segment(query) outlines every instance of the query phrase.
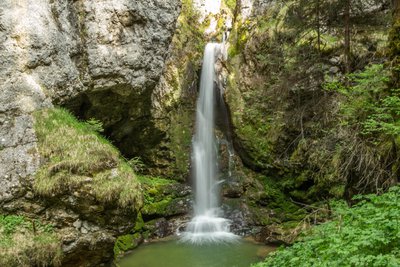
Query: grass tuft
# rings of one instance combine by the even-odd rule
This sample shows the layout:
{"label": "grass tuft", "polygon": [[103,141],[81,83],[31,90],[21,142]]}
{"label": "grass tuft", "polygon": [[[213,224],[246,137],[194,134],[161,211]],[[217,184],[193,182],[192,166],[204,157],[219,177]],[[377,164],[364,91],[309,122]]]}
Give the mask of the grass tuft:
{"label": "grass tuft", "polygon": [[121,156],[118,150],[114,147],[89,124],[78,120],[65,109],[58,108],[36,111],[35,116],[35,129],[38,137],[39,151],[44,163],[35,176],[34,190],[42,196],[53,196],[65,194],[70,192],[79,191],[93,196],[100,202],[116,202],[119,206],[139,208],[142,204],[142,197],[139,183],[133,171]]}

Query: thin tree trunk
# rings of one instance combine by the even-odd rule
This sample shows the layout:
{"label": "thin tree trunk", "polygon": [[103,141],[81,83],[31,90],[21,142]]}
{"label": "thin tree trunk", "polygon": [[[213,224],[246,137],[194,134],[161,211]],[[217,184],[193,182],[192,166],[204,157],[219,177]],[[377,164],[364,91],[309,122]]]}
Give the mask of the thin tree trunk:
{"label": "thin tree trunk", "polygon": [[399,19],[400,19],[400,0],[392,0],[392,7],[393,21],[395,21]]}
{"label": "thin tree trunk", "polygon": [[319,54],[321,51],[321,29],[320,12],[320,0],[317,0],[316,12],[317,14],[317,35],[318,49]]}
{"label": "thin tree trunk", "polygon": [[350,14],[351,0],[346,0],[344,15],[345,25],[345,48],[344,46],[345,52],[345,57],[346,63],[345,61],[346,67],[346,73],[350,73],[351,69],[351,46],[350,27]]}
{"label": "thin tree trunk", "polygon": [[392,70],[392,75],[390,85],[393,88],[400,88],[400,73],[399,69],[400,63],[400,51],[399,47],[400,39],[400,0],[392,0],[392,28],[389,35],[389,55],[391,60]]}

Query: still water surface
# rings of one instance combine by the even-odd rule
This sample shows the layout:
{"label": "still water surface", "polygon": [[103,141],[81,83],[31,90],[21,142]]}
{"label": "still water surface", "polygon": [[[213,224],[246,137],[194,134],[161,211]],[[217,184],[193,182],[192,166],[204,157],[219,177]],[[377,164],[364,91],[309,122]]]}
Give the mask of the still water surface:
{"label": "still water surface", "polygon": [[249,241],[239,241],[235,243],[225,244],[191,245],[174,240],[172,241],[161,241],[156,243],[146,244],[141,246],[125,257],[118,263],[122,267],[248,267],[252,264],[263,260],[268,253],[272,252],[276,248],[253,243]]}

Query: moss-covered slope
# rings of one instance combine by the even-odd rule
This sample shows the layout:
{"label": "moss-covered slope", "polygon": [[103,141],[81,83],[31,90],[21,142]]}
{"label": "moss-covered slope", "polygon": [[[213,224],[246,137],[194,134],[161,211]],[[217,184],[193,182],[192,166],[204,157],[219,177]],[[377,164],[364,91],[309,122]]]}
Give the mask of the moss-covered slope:
{"label": "moss-covered slope", "polygon": [[38,139],[39,152],[43,161],[43,165],[37,173],[35,178],[34,189],[39,195],[52,197],[66,193],[72,194],[77,191],[81,194],[101,202],[115,202],[122,207],[130,206],[136,208],[141,207],[142,199],[140,185],[132,169],[122,157],[117,149],[112,146],[109,142],[94,131],[95,124],[85,123],[80,122],[64,109],[48,109],[35,112],[35,127]]}
{"label": "moss-covered slope", "polygon": [[[378,145],[370,143],[370,136],[363,135],[361,124],[363,119],[369,116],[367,109],[380,96],[377,92],[387,90],[378,84],[379,77],[367,79],[368,65],[385,61],[386,42],[390,19],[388,15],[387,7],[370,6],[366,3],[360,3],[360,8],[352,10],[352,33],[350,70],[360,74],[363,78],[357,80],[345,74],[347,67],[344,54],[343,33],[344,25],[340,14],[333,15],[324,9],[320,14],[320,33],[317,32],[316,16],[314,2],[300,1],[278,2],[268,7],[260,16],[254,11],[254,16],[247,18],[237,17],[231,34],[227,75],[228,83],[225,97],[230,109],[234,131],[235,147],[247,167],[272,177],[286,195],[300,202],[312,202],[333,196],[338,197],[356,192],[373,190],[372,186],[361,186],[359,182],[369,180],[367,173],[386,173],[379,184],[393,177],[385,169],[385,157],[395,161],[387,139]],[[380,87],[373,93],[364,96],[364,102],[358,101],[356,89],[366,84]],[[348,93],[328,89],[333,81],[341,81]],[[346,117],[346,109],[362,109],[366,112],[353,113]],[[368,155],[351,157],[353,150],[358,155]],[[368,162],[373,162],[373,167],[368,167]]]}

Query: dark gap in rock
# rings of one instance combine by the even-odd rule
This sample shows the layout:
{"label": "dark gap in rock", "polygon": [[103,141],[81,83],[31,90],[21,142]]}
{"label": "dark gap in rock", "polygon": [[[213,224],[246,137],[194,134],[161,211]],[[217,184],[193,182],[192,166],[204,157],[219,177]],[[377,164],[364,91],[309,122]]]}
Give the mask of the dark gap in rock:
{"label": "dark gap in rock", "polygon": [[[86,93],[82,93],[62,105],[69,110],[77,117],[81,120],[97,119],[103,123],[104,131],[103,135],[111,141],[121,152],[123,156],[127,158],[140,157],[146,165],[152,165],[153,160],[152,155],[152,149],[158,145],[165,136],[165,133],[158,130],[155,126],[151,116],[151,91],[147,90],[139,94],[131,94],[128,96],[123,96],[113,92],[110,88],[106,90]],[[119,88],[124,85],[118,85]]]}

